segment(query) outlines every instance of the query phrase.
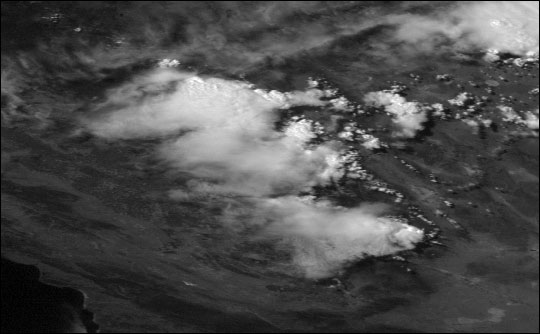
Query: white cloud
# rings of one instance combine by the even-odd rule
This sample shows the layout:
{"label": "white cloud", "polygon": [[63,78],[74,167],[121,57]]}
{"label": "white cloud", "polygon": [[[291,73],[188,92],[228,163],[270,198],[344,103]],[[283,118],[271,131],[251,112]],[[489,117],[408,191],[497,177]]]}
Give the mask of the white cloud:
{"label": "white cloud", "polygon": [[294,262],[302,268],[308,278],[322,278],[334,275],[345,266],[350,263],[368,256],[381,256],[412,248],[422,239],[423,235],[422,231],[395,219],[381,217],[385,208],[380,205],[366,205],[352,209],[347,209],[336,207],[324,202],[314,203],[309,200],[303,200],[293,197],[283,197],[275,199],[267,199],[261,203],[263,213],[271,212],[269,216],[275,217],[267,232],[277,234],[291,239],[295,246]]}
{"label": "white cloud", "polygon": [[384,91],[366,93],[364,97],[364,102],[368,105],[379,107],[384,107],[386,112],[392,116],[392,120],[400,129],[394,134],[399,137],[412,138],[416,135],[417,132],[424,129],[423,123],[425,123],[428,119],[427,110],[421,106],[418,102],[409,102],[400,95]]}
{"label": "white cloud", "polygon": [[245,82],[225,80],[216,78],[203,78],[191,73],[178,72],[167,69],[159,69],[147,75],[139,77],[133,81],[109,92],[105,103],[100,105],[99,109],[115,108],[114,112],[103,115],[86,122],[87,127],[96,134],[109,138],[136,138],[174,134],[181,130],[203,129],[211,127],[240,132],[255,134],[260,137],[273,133],[272,122],[278,119],[274,110],[300,105],[324,106],[328,102],[320,100],[326,93],[317,89],[312,89],[282,93],[274,90],[268,92],[261,89],[253,89],[252,85]]}
{"label": "white cloud", "polygon": [[322,145],[309,150],[304,149],[297,138],[292,138],[278,134],[269,134],[266,138],[245,132],[237,132],[229,130],[216,128],[209,128],[201,131],[193,131],[162,147],[160,151],[162,157],[177,169],[187,171],[198,177],[206,178],[218,183],[230,192],[239,194],[255,196],[263,196],[276,193],[305,191],[318,184],[326,184],[339,175],[339,171],[332,162],[338,154],[330,145]]}
{"label": "white cloud", "polygon": [[466,92],[463,92],[459,94],[453,99],[448,100],[448,102],[452,105],[462,107],[466,106],[473,103],[474,102],[474,98],[471,94]]}
{"label": "white cloud", "polygon": [[317,137],[317,135],[323,133],[323,129],[321,125],[312,121],[305,119],[297,119],[299,120],[289,122],[283,131],[286,136],[293,139],[297,140],[299,143],[304,144]]}
{"label": "white cloud", "polygon": [[371,137],[365,140],[361,145],[366,148],[372,150],[381,148],[381,143],[379,139],[375,137],[371,136]]}
{"label": "white cloud", "polygon": [[[212,78],[202,78],[192,74],[160,70],[112,91],[107,102],[100,108],[113,108],[112,104],[120,107],[113,112],[87,122],[88,127],[97,135],[109,138],[137,138],[155,136],[175,135],[182,131],[188,131],[175,141],[162,145],[159,151],[162,158],[178,169],[185,170],[198,177],[204,177],[221,184],[221,189],[235,193],[264,195],[279,191],[303,191],[317,184],[325,184],[333,178],[331,170],[337,173],[336,166],[328,164],[338,153],[332,148],[332,144],[323,145],[307,150],[302,145],[315,135],[305,122],[292,123],[284,133],[275,131],[273,125],[278,116],[275,110],[296,105],[323,105],[322,92],[314,89],[285,93],[255,89],[249,83]],[[168,90],[174,90],[171,94],[161,93]]]}
{"label": "white cloud", "polygon": [[348,99],[343,96],[340,97],[336,98],[335,98],[331,100],[330,101],[331,104],[333,109],[338,110],[336,111],[350,112],[354,111],[354,108]]}
{"label": "white cloud", "polygon": [[[255,203],[251,215],[261,215],[273,221],[268,229],[288,240],[303,240],[301,244],[293,241],[296,262],[309,277],[317,278],[333,274],[349,261],[362,258],[364,254],[383,255],[413,247],[423,234],[410,226],[376,217],[380,212],[362,207],[349,210],[315,202],[300,202],[293,196],[317,185],[326,185],[345,176],[344,159],[337,143],[331,142],[319,145],[310,144],[310,140],[323,132],[322,127],[314,122],[299,118],[292,119],[281,132],[273,127],[279,116],[278,110],[296,105],[322,106],[328,104],[320,98],[329,96],[325,92],[312,88],[305,91],[286,92],[257,90],[250,83],[214,78],[203,78],[191,73],[182,73],[167,69],[157,69],[156,71],[110,91],[107,101],[99,105],[98,116],[84,122],[95,135],[111,139],[160,137],[164,138],[156,153],[175,170],[190,173],[194,178],[186,189],[171,190],[170,197],[180,200],[190,200],[204,195],[223,196],[239,196]],[[303,252],[309,243],[310,250],[322,254],[322,258]]]}
{"label": "white cloud", "polygon": [[158,62],[158,67],[163,68],[173,67],[177,67],[181,64],[180,63],[179,61],[175,59],[171,59],[165,58]]}
{"label": "white cloud", "polygon": [[502,121],[512,123],[525,126],[532,130],[538,130],[539,126],[538,109],[533,112],[530,111],[524,112],[522,116],[515,111],[512,107],[502,105],[496,106],[500,110],[503,117]]}
{"label": "white cloud", "polygon": [[[539,28],[539,8],[538,1],[467,1],[465,2],[458,2],[456,7],[439,11],[429,16],[409,14],[390,16],[388,21],[399,25],[396,38],[426,51],[432,50],[444,39],[449,39],[460,49],[488,49],[525,55],[529,52],[538,52]],[[490,56],[495,53],[489,52]]]}
{"label": "white cloud", "polygon": [[503,116],[503,121],[507,122],[511,122],[518,123],[522,120],[521,118],[512,107],[501,105],[497,106]]}
{"label": "white cloud", "polygon": [[530,111],[525,114],[524,124],[529,128],[533,130],[538,130],[539,128],[539,124],[538,109],[534,112],[536,113],[530,112]]}

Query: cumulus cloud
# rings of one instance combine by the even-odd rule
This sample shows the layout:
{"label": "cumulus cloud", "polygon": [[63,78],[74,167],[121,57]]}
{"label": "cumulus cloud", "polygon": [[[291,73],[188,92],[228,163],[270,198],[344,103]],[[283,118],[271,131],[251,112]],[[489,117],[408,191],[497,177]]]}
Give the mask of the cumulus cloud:
{"label": "cumulus cloud", "polygon": [[271,222],[266,228],[267,233],[289,240],[295,249],[295,262],[309,278],[319,278],[334,274],[343,266],[366,255],[379,256],[410,248],[422,238],[422,232],[408,225],[379,217],[383,211],[363,208],[347,209],[332,206],[329,202],[301,201],[294,196],[302,192],[308,192],[316,185],[327,185],[342,178],[345,173],[343,160],[338,143],[331,142],[317,145],[310,143],[321,130],[315,123],[304,119],[291,120],[281,132],[273,126],[279,118],[279,110],[297,105],[324,106],[328,104],[323,97],[328,97],[328,93],[312,88],[302,91],[285,92],[261,90],[246,82],[199,76],[162,68],[110,91],[105,102],[100,104],[92,117],[83,121],[88,129],[98,136],[110,139],[164,138],[156,153],[175,170],[189,173],[193,178],[188,188],[171,191],[171,197],[182,200],[205,194],[229,197],[241,197],[255,204],[250,206],[253,216],[261,215]]}
{"label": "cumulus cloud", "polygon": [[403,97],[395,93],[384,91],[366,93],[364,97],[364,102],[368,105],[379,107],[383,107],[388,114],[392,116],[392,121],[400,128],[393,134],[398,137],[411,138],[416,136],[417,132],[424,129],[423,123],[425,123],[428,119],[427,110],[421,106],[418,102],[409,102]]}
{"label": "cumulus cloud", "polygon": [[534,113],[529,111],[530,112],[527,112],[525,116],[524,123],[527,127],[533,130],[537,130],[539,129],[539,125],[538,108]]}
{"label": "cumulus cloud", "polygon": [[300,143],[306,143],[313,139],[317,138],[317,134],[323,134],[322,126],[306,119],[297,119],[297,120],[290,122],[287,126],[284,131],[285,135],[290,138],[295,139]]}
{"label": "cumulus cloud", "polygon": [[[114,112],[86,121],[88,128],[97,135],[108,138],[134,138],[173,135],[185,132],[177,139],[161,146],[158,153],[176,169],[188,171],[195,176],[218,182],[220,191],[248,195],[267,195],[276,192],[304,191],[317,184],[327,184],[340,173],[332,163],[338,154],[332,143],[305,150],[303,144],[313,136],[305,126],[301,135],[299,128],[303,123],[291,124],[284,133],[275,131],[273,125],[278,119],[277,109],[300,105],[325,105],[320,99],[325,93],[315,89],[285,93],[255,89],[249,83],[213,78],[204,78],[188,73],[180,73],[167,70],[159,70],[151,74],[110,92],[107,102],[100,106],[101,109],[115,108]],[[173,90],[169,95],[162,91]]]}
{"label": "cumulus cloud", "polygon": [[479,49],[493,49],[520,55],[524,55],[530,52],[538,53],[539,33],[539,1],[468,1],[459,3],[451,9],[444,8],[428,15],[409,14],[389,16],[389,22],[399,25],[395,38],[408,43],[426,51],[433,51],[435,47],[449,40],[457,47],[462,50]]}
{"label": "cumulus cloud", "polygon": [[303,200],[293,197],[283,197],[272,199],[266,199],[260,204],[263,212],[274,218],[267,231],[288,238],[295,246],[294,262],[303,269],[307,277],[316,279],[330,276],[335,274],[347,264],[368,256],[383,256],[411,248],[424,237],[421,231],[398,220],[381,216],[385,209],[382,205],[366,205],[351,209],[337,208],[326,202],[313,203],[309,200]]}
{"label": "cumulus cloud", "polygon": [[266,138],[253,137],[245,133],[238,133],[214,128],[208,131],[193,131],[181,137],[172,144],[164,145],[161,149],[161,155],[176,168],[187,171],[198,177],[209,179],[217,183],[216,190],[220,188],[220,192],[256,196],[264,196],[279,193],[291,193],[310,190],[315,185],[325,185],[341,176],[340,165],[335,166],[331,163],[337,160],[338,153],[328,145],[319,146],[311,150],[305,150],[296,142],[287,137],[277,136]]}
{"label": "cumulus cloud", "polygon": [[276,91],[266,91],[253,88],[251,84],[244,82],[200,77],[192,73],[174,71],[167,69],[160,69],[145,75],[139,76],[130,82],[108,92],[106,101],[98,106],[98,110],[116,109],[114,113],[106,113],[85,123],[96,134],[109,138],[133,138],[168,135],[184,130],[213,128],[254,135],[263,137],[272,133],[272,122],[276,121],[278,115],[272,110],[299,105],[323,106],[325,102],[319,99],[326,94],[316,89],[283,93]]}

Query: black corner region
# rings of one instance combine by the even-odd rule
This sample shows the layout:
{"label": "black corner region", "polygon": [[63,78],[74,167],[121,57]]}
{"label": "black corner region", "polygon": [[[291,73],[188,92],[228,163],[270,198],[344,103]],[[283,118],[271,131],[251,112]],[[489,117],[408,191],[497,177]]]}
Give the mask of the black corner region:
{"label": "black corner region", "polygon": [[93,313],[84,308],[84,302],[85,298],[82,292],[71,288],[48,285],[39,281],[40,275],[39,269],[34,266],[21,264],[2,258],[1,263],[1,292],[2,296],[1,333],[66,333],[81,332],[96,333],[99,327],[93,320]]}

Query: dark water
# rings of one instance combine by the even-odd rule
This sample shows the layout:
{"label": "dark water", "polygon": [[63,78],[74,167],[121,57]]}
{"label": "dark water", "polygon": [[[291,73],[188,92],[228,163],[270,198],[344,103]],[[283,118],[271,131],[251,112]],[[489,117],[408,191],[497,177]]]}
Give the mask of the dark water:
{"label": "dark water", "polygon": [[85,296],[79,291],[68,287],[61,288],[39,282],[40,276],[39,270],[33,266],[19,264],[3,258],[1,275],[2,283],[2,333],[50,333],[81,332],[96,333],[99,326],[93,322],[93,313],[85,309]]}

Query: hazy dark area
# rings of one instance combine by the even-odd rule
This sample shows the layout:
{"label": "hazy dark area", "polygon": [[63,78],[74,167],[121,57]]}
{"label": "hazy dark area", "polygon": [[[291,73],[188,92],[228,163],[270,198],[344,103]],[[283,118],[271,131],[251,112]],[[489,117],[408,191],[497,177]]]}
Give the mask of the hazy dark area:
{"label": "hazy dark area", "polygon": [[538,2],[369,2],[28,2],[2,1],[1,46],[2,332],[97,332],[177,332],[538,332],[538,174]]}

